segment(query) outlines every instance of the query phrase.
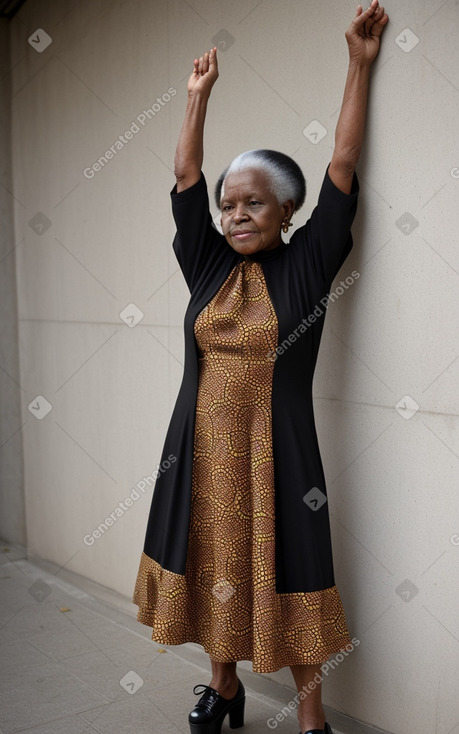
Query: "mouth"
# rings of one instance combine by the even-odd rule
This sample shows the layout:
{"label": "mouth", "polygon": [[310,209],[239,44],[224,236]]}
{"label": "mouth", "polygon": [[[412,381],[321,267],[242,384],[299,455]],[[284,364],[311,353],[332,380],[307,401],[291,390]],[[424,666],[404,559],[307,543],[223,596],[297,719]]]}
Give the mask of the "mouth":
{"label": "mouth", "polygon": [[235,239],[240,241],[244,241],[248,239],[256,233],[250,230],[236,230],[231,233],[231,236]]}

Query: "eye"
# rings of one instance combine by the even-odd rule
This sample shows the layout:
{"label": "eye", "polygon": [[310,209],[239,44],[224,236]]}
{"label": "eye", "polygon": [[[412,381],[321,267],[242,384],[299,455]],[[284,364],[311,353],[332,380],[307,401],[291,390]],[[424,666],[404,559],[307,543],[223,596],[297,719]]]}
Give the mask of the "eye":
{"label": "eye", "polygon": [[224,205],[222,208],[222,212],[225,212],[229,211],[233,208],[232,205]]}
{"label": "eye", "polygon": [[258,206],[262,203],[256,200],[251,200],[249,203],[250,206]]}

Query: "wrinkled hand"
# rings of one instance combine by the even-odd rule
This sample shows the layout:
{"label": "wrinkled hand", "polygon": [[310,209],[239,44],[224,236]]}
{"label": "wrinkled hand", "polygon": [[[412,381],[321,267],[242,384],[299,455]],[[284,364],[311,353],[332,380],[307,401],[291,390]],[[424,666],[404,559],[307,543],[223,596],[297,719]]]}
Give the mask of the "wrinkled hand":
{"label": "wrinkled hand", "polygon": [[384,7],[379,7],[379,0],[372,0],[371,4],[368,9],[364,11],[361,5],[358,5],[355,17],[351,23],[345,34],[348,45],[350,61],[362,64],[371,64],[378,54],[380,46],[380,37],[389,19],[388,15],[384,11]]}
{"label": "wrinkled hand", "polygon": [[194,59],[194,69],[188,81],[187,89],[189,94],[200,93],[208,97],[215,82],[219,75],[218,71],[217,52],[217,48],[213,47],[210,52],[206,52],[199,58]]}

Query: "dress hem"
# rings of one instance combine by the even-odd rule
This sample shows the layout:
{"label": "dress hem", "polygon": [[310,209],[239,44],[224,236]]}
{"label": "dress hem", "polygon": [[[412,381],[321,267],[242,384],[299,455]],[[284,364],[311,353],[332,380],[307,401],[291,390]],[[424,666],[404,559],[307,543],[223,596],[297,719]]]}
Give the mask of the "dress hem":
{"label": "dress hem", "polygon": [[[233,656],[231,659],[223,659],[199,638],[193,639],[184,639],[179,642],[169,642],[166,638],[155,633],[153,623],[149,618],[150,615],[139,609],[137,616],[137,621],[144,625],[152,628],[151,640],[157,643],[170,647],[176,647],[184,644],[191,643],[200,645],[204,651],[213,661],[221,663],[236,662],[246,661],[252,663],[252,672],[259,673],[272,673],[282,669],[282,668],[297,665],[313,665],[324,664],[333,654],[337,654],[344,651],[346,647],[352,643],[350,635],[344,636],[339,645],[331,645],[327,655],[323,657],[324,652],[322,648],[322,655],[318,658],[305,654],[301,655],[297,654],[270,665],[264,665],[253,660],[253,656],[249,655],[237,655],[235,660]],[[138,604],[134,599],[133,603]]]}

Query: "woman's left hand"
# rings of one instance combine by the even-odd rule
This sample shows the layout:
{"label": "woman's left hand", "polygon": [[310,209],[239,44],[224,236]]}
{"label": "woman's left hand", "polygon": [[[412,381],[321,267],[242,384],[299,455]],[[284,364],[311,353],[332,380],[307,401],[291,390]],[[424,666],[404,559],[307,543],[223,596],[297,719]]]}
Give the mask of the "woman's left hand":
{"label": "woman's left hand", "polygon": [[371,64],[378,54],[380,45],[380,38],[385,26],[389,20],[388,15],[384,12],[384,8],[379,6],[379,0],[372,0],[371,4],[368,9],[364,11],[361,5],[358,5],[355,17],[351,23],[345,34],[348,45],[350,61],[362,64]]}

